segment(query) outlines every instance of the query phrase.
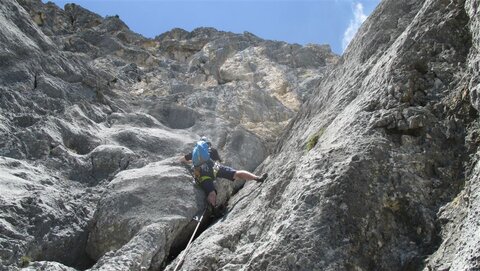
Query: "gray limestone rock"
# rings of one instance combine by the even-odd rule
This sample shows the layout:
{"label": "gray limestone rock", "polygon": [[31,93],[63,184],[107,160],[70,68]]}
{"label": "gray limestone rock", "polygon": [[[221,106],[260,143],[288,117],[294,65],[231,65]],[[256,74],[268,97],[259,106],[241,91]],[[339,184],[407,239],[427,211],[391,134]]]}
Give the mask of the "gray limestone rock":
{"label": "gray limestone rock", "polygon": [[28,271],[40,271],[38,270],[45,271],[76,271],[77,269],[66,266],[60,263],[55,262],[41,261],[37,261],[39,262],[34,262],[30,264],[26,267],[21,269],[21,270]]}
{"label": "gray limestone rock", "polygon": [[[478,219],[479,205],[478,197],[479,193],[478,176],[478,145],[476,137],[478,127],[474,122],[468,129],[465,139],[466,146],[472,154],[471,159],[465,161],[465,182],[462,189],[451,202],[443,206],[438,212],[438,221],[441,226],[441,244],[435,252],[429,257],[424,270],[476,270],[480,268],[480,257],[479,253],[480,241],[477,233],[479,229]],[[469,25],[472,40],[472,44],[467,63],[467,76],[462,89],[461,97],[465,99],[470,99],[471,106],[475,108],[475,112],[479,110],[477,97],[478,87],[478,74],[480,73],[479,60],[479,47],[480,43],[478,30],[480,26],[480,21],[478,17],[478,3],[474,1],[465,1],[463,7],[470,20]],[[459,127],[455,123],[449,127],[453,134]]]}
{"label": "gray limestone rock", "polygon": [[127,148],[113,145],[101,145],[89,153],[88,157],[92,163],[92,174],[94,178],[100,179],[104,179],[115,174],[119,171],[126,169],[129,165],[130,161],[134,159],[135,155],[132,151]]}
{"label": "gray limestone rock", "polygon": [[477,123],[479,104],[479,3],[471,0],[447,1],[382,0],[340,59],[327,45],[295,45],[262,39],[250,33],[236,34],[203,27],[190,32],[177,28],[150,40],[129,30],[117,15],[105,18],[72,3],[62,8],[37,0],[4,0],[0,8],[0,186],[0,269],[16,270],[30,262],[26,270],[172,270],[195,225],[191,219],[205,208],[205,193],[191,182],[189,167],[178,163],[181,156],[191,151],[194,142],[204,135],[209,137],[228,167],[270,174],[265,183],[216,181],[219,203],[227,205],[225,215],[208,227],[208,219],[183,262],[183,270],[479,270],[478,212],[477,155],[480,142]]}
{"label": "gray limestone rock", "polygon": [[83,192],[81,188],[65,181],[59,176],[41,166],[35,166],[23,161],[2,157],[0,162],[2,175],[1,188],[3,192],[0,200],[2,207],[2,218],[0,222],[2,231],[1,248],[1,265],[16,265],[23,258],[34,260],[50,260],[62,262],[69,265],[84,267],[81,262],[88,259],[85,253],[86,238],[88,234],[88,223],[93,214],[93,207],[92,202],[95,198]]}
{"label": "gray limestone rock", "polygon": [[[191,182],[191,177],[177,159],[171,159],[148,165],[142,168],[123,171],[116,176],[109,184],[98,205],[94,220],[94,226],[89,236],[87,251],[92,258],[99,261],[93,270],[108,270],[110,265],[119,266],[123,269],[129,268],[136,269],[161,266],[168,256],[172,244],[181,230],[188,224],[195,214],[204,208],[205,196],[201,189]],[[118,262],[120,258],[125,265]],[[131,253],[133,249],[138,252]]]}
{"label": "gray limestone rock", "polygon": [[[212,226],[196,240],[181,270],[196,270],[200,267],[206,270],[377,270],[472,270],[478,269],[478,244],[472,233],[479,229],[473,221],[475,187],[470,179],[475,180],[476,170],[468,170],[471,151],[477,148],[464,143],[467,135],[476,142],[471,131],[478,116],[468,97],[470,81],[478,75],[478,70],[464,70],[476,56],[471,41],[477,31],[472,15],[469,1],[383,1],[364,24],[336,67],[314,92],[313,96],[301,109],[283,135],[274,154],[260,168],[270,173],[269,180],[261,187],[248,185],[230,200],[231,208],[223,222]],[[172,270],[176,261],[166,268]]]}

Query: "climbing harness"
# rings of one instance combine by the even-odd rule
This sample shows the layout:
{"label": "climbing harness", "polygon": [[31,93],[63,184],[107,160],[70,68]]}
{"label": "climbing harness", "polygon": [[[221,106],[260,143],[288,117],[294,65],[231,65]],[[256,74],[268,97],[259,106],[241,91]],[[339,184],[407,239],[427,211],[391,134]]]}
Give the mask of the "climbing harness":
{"label": "climbing harness", "polygon": [[215,178],[216,173],[214,172],[215,166],[212,160],[199,166],[194,166],[192,167],[193,177],[196,179],[198,183],[202,183],[204,181],[208,180],[212,180],[212,182]]}
{"label": "climbing harness", "polygon": [[179,270],[180,267],[183,262],[184,258],[188,252],[190,248],[195,235],[200,225],[207,210],[208,205],[204,210],[201,216],[198,220],[194,219],[194,220],[198,221],[198,223],[187,245],[184,251],[183,251],[179,261],[175,267],[174,270],[175,271]]}

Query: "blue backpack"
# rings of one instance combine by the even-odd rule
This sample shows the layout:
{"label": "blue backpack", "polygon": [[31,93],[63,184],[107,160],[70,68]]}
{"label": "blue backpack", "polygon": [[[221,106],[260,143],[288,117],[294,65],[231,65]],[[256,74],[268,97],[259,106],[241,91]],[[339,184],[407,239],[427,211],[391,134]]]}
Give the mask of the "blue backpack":
{"label": "blue backpack", "polygon": [[208,143],[204,141],[198,141],[196,143],[192,153],[192,157],[193,165],[195,166],[199,166],[210,160],[209,147]]}

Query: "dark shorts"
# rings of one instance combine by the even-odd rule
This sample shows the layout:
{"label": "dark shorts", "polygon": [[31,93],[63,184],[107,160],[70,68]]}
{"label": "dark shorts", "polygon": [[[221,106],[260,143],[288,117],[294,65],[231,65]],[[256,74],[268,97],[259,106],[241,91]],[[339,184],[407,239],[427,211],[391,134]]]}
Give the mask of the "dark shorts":
{"label": "dark shorts", "polygon": [[209,192],[215,191],[215,187],[213,181],[214,180],[206,180],[202,182],[201,181],[200,185],[205,192],[208,197]]}
{"label": "dark shorts", "polygon": [[216,176],[217,177],[228,179],[232,181],[234,180],[234,176],[236,172],[234,169],[226,166],[220,165],[217,173]]}

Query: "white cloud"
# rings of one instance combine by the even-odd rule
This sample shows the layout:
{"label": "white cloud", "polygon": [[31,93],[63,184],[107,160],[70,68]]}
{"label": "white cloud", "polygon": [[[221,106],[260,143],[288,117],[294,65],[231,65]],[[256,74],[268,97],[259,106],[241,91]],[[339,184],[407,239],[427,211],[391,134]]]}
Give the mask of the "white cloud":
{"label": "white cloud", "polygon": [[367,16],[364,12],[362,3],[356,3],[354,6],[354,18],[352,19],[351,20],[349,25],[344,34],[342,42],[342,47],[344,51],[348,45],[355,35],[362,23],[366,20]]}

